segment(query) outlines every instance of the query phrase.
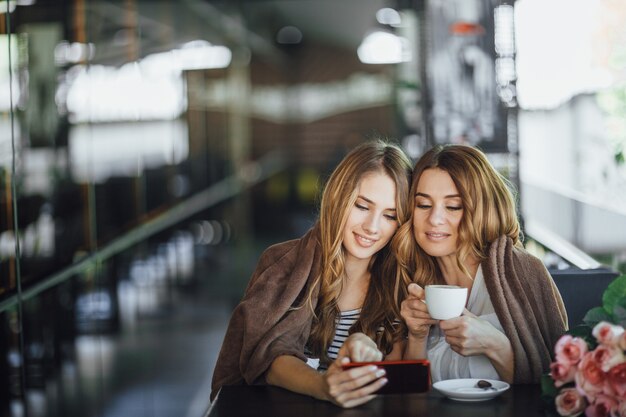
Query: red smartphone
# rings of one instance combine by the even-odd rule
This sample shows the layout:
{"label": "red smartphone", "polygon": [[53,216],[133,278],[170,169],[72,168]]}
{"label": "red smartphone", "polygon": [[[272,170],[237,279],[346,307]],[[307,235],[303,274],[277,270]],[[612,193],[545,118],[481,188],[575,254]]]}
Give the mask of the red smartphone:
{"label": "red smartphone", "polygon": [[376,394],[398,394],[427,392],[430,388],[431,384],[430,371],[430,365],[428,360],[401,360],[399,361],[356,362],[353,362],[343,365],[343,369],[347,369],[369,365],[375,365],[381,368],[384,368],[386,372],[387,384],[380,389]]}

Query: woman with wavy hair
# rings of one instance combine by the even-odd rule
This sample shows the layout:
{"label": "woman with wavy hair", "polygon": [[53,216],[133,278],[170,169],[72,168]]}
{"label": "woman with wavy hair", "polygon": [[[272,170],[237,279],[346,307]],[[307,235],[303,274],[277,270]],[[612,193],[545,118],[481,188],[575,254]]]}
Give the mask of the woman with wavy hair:
{"label": "woman with wavy hair", "polygon": [[[410,196],[413,206],[411,220],[403,225],[393,238],[392,247],[397,259],[396,290],[402,300],[400,312],[408,329],[404,359],[429,359],[433,381],[457,378],[488,378],[523,383],[538,382],[542,374],[549,369],[552,348],[557,340],[567,329],[567,318],[560,294],[542,262],[524,250],[514,197],[509,182],[493,168],[481,150],[465,145],[436,145],[419,159],[414,169]],[[432,319],[424,302],[424,287],[430,284],[446,284],[469,288],[465,312],[459,317],[441,321]]]}
{"label": "woman with wavy hair", "polygon": [[233,313],[213,375],[212,399],[222,385],[242,384],[270,384],[332,402],[343,407],[350,407],[369,401],[386,382],[383,370],[373,366],[343,370],[342,365],[350,361],[374,361],[384,357],[400,359],[402,354],[400,350],[399,300],[394,299],[393,278],[384,276],[382,272],[394,258],[389,252],[389,243],[399,226],[408,219],[410,210],[408,194],[412,164],[403,151],[396,145],[377,140],[363,143],[351,151],[338,165],[328,180],[322,195],[318,221],[302,238],[271,246],[262,254],[242,300]]}

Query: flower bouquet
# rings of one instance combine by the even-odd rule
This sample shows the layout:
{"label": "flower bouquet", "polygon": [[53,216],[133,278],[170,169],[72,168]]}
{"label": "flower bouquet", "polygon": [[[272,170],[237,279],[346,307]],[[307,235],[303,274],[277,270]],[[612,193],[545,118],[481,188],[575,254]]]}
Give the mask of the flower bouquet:
{"label": "flower bouquet", "polygon": [[626,275],[622,275],[611,283],[604,293],[602,299],[603,305],[592,309],[583,317],[584,324],[573,328],[558,340],[555,347],[555,360],[550,367],[550,373],[544,376],[541,383],[544,398],[554,405],[559,416],[578,416],[584,413],[586,417],[626,417],[626,331]]}

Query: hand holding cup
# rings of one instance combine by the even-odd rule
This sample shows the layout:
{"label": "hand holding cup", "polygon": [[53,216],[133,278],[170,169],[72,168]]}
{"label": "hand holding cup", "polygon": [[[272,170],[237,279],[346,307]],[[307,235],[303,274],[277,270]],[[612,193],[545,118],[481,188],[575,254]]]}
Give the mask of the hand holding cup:
{"label": "hand holding cup", "polygon": [[423,338],[427,337],[430,329],[430,326],[437,323],[428,313],[428,309],[424,301],[425,295],[424,289],[416,283],[411,283],[408,287],[408,294],[406,299],[401,304],[401,314],[407,326],[410,336],[417,338]]}
{"label": "hand holding cup", "polygon": [[425,291],[425,298],[429,314],[433,319],[440,320],[446,320],[461,316],[465,308],[467,297],[467,288],[451,285],[427,285]]}

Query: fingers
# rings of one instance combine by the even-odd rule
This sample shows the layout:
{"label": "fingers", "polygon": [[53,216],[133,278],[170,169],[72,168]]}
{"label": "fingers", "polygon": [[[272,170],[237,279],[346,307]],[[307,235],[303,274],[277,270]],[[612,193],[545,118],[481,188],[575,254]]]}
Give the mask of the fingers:
{"label": "fingers", "polygon": [[454,331],[462,331],[467,328],[468,322],[465,317],[461,316],[462,317],[457,317],[452,319],[444,320],[440,321],[439,325],[441,329],[447,333]]}
{"label": "fingers", "polygon": [[456,318],[439,322],[440,326],[445,336],[446,341],[454,351],[464,356],[469,356],[483,354],[491,350],[494,345],[493,341],[500,339],[499,337],[502,333],[487,321],[466,315]]}
{"label": "fingers", "polygon": [[372,346],[361,341],[358,340],[350,344],[349,351],[349,355],[352,360],[356,362],[377,361],[382,360],[382,353],[376,346]]}
{"label": "fingers", "polygon": [[329,390],[329,395],[333,402],[343,407],[352,407],[369,401],[376,396],[373,394],[388,382],[384,377],[385,373],[384,369],[372,365],[353,368],[339,372],[328,372],[326,377]]}
{"label": "fingers", "polygon": [[343,356],[348,356],[351,360],[356,362],[377,361],[382,360],[383,354],[378,348],[375,342],[368,336],[362,333],[354,333],[347,338],[339,353]]}
{"label": "fingers", "polygon": [[426,305],[423,301],[415,299],[405,299],[401,304],[401,312],[404,312],[411,317],[430,319],[430,316]]}
{"label": "fingers", "polygon": [[420,324],[426,324],[430,325],[435,324],[439,321],[431,318],[426,305],[421,300],[413,299],[405,299],[401,304],[401,315],[405,321],[417,320],[420,321]]}
{"label": "fingers", "polygon": [[408,292],[410,297],[413,297],[421,300],[424,299],[425,295],[424,290],[422,287],[415,283],[412,283],[408,285]]}

